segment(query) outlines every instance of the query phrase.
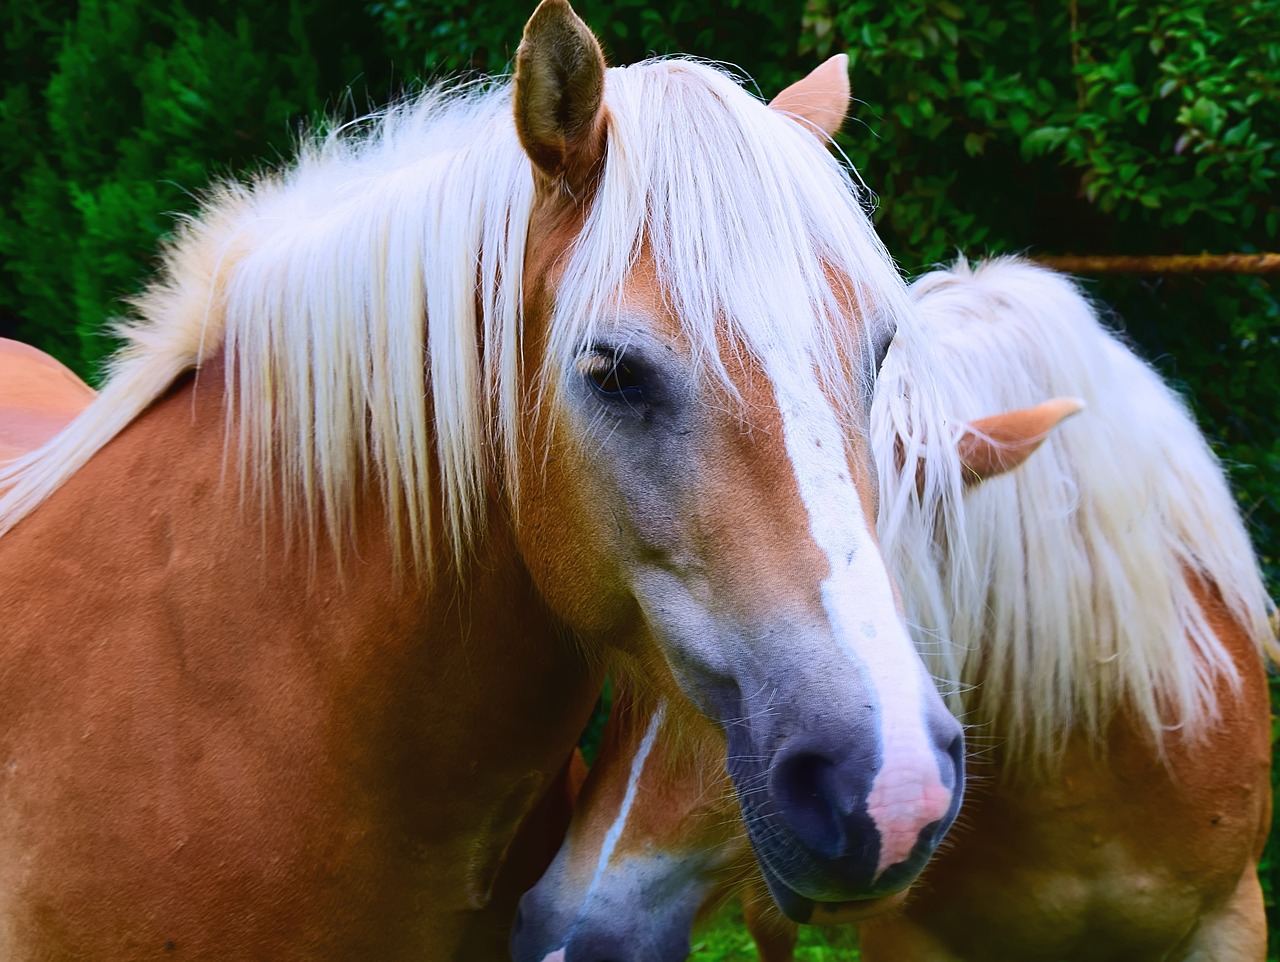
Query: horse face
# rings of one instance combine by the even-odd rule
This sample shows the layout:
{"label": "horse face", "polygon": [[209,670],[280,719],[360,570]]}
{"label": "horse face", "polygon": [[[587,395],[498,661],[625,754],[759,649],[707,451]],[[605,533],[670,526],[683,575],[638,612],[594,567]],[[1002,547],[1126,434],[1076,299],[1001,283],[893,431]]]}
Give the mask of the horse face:
{"label": "horse face", "polygon": [[765,371],[747,365],[735,378],[740,404],[698,379],[691,354],[640,264],[618,317],[566,368],[542,439],[528,450],[549,452],[545,466],[534,462],[518,508],[526,561],[550,603],[587,642],[611,645],[634,671],[651,676],[663,666],[701,711],[726,729],[729,767],[767,874],[795,916],[808,918],[808,900],[841,901],[891,892],[911,881],[948,825],[960,798],[962,743],[958,724],[946,713],[901,626],[889,581],[868,524],[875,478],[863,450],[847,448],[818,390],[803,398],[794,384],[774,384]]}
{"label": "horse face", "polygon": [[522,900],[512,939],[512,955],[519,962],[541,962],[559,950],[572,959],[651,959],[660,962],[682,962],[690,952],[690,932],[698,914],[755,872],[755,861],[738,816],[738,806],[723,766],[724,743],[711,726],[683,716],[678,705],[635,703],[626,690],[620,690],[597,756],[576,806],[570,830],[552,865]]}
{"label": "horse face", "polygon": [[[596,181],[606,162],[609,117],[593,65],[604,71],[595,42],[563,4],[546,3],[530,22],[517,62],[515,105],[518,132],[537,172],[538,190],[526,250],[523,343],[527,433],[520,445],[520,485],[513,515],[525,563],[550,605],[587,644],[614,650],[632,671],[665,675],[727,734],[728,766],[752,841],[776,896],[795,918],[808,919],[815,903],[874,898],[899,889],[913,879],[954,817],[962,789],[962,738],[908,640],[870,525],[876,486],[862,423],[848,423],[805,355],[742,342],[730,325],[699,343],[680,307],[693,295],[669,287],[670,270],[645,242],[632,251],[624,280],[585,338],[566,347],[557,338],[557,314],[572,297],[564,268],[591,213]],[[868,365],[854,337],[842,362],[847,371]],[[835,273],[822,281],[835,290],[854,290],[854,281]],[[841,320],[845,330],[861,330],[853,312]],[[578,97],[596,98],[585,110]]]}
{"label": "horse face", "polygon": [[[581,793],[565,840],[550,868],[522,900],[512,940],[513,956],[521,962],[560,958],[682,960],[688,955],[690,927],[700,913],[740,891],[750,930],[758,937],[777,937],[779,922],[766,895],[760,891],[758,866],[738,815],[738,804],[724,766],[723,743],[706,723],[672,705],[620,688],[595,761]],[[1080,402],[1062,398],[1029,408],[972,421],[956,440],[962,482],[968,487],[1020,465],[1061,421],[1080,410]],[[901,903],[905,893],[843,906],[815,905],[810,922],[853,921],[878,915]],[[898,437],[879,447],[880,457],[899,458],[904,441]],[[907,478],[900,463],[893,478]]]}

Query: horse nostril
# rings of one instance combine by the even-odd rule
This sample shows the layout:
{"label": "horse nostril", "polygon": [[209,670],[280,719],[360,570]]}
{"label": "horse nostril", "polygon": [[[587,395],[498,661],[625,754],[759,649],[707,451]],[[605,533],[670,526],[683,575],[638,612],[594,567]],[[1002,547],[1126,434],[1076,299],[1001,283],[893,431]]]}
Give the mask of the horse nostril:
{"label": "horse nostril", "polygon": [[797,746],[793,749],[783,748],[773,766],[770,776],[770,792],[780,813],[802,844],[813,851],[829,857],[837,857],[844,846],[844,832],[841,822],[839,802],[834,782],[836,765],[832,759],[820,751]]}
{"label": "horse nostril", "polygon": [[948,746],[946,752],[953,765],[950,784],[946,787],[956,789],[962,777],[964,768],[964,739],[962,733],[957,733]]}

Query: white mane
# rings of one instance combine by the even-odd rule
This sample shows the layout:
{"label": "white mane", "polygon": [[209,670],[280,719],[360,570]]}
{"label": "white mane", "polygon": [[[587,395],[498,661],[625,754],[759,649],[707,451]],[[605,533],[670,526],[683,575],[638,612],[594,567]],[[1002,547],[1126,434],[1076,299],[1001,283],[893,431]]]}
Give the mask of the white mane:
{"label": "white mane", "polygon": [[[406,532],[418,566],[430,565],[433,538],[462,555],[478,530],[495,477],[514,491],[520,425],[521,301],[526,235],[534,193],[530,164],[514,136],[509,87],[439,90],[305,147],[283,172],[218,188],[168,249],[162,275],[136,302],[138,317],[120,328],[126,343],[99,398],[60,435],[34,453],[0,469],[0,535],[14,526],[179,377],[217,353],[226,356],[229,443],[238,450],[244,490],[282,491],[285,507],[340,546],[349,530],[360,486],[379,483],[393,530]],[[570,256],[559,292],[546,373],[554,376],[588,340],[646,243],[696,354],[712,376],[725,377],[724,343],[775,364],[814,364],[826,385],[847,385],[844,414],[864,403],[868,380],[848,367],[884,324],[911,325],[912,310],[904,285],[864,215],[847,172],[806,130],[746,94],[735,82],[707,65],[669,59],[608,71],[605,96],[610,118],[606,164],[584,231]],[[832,268],[851,277],[850,291],[832,291],[827,279]],[[444,504],[428,503],[431,473],[438,472]],[[861,314],[863,330],[850,334],[849,313]],[[443,518],[444,532],[434,535],[432,518]]]}
{"label": "white mane", "polygon": [[[955,419],[972,419],[1034,405],[1055,396],[1082,396],[1087,410],[1053,432],[1044,446],[1017,470],[961,494],[954,444],[931,444],[912,420],[917,369],[891,352],[883,370],[871,421],[880,465],[893,465],[897,434],[912,432],[902,475],[882,477],[881,536],[903,590],[922,653],[937,676],[954,684],[953,705],[996,736],[1014,758],[1052,763],[1072,730],[1099,737],[1118,705],[1129,705],[1159,746],[1167,730],[1199,731],[1215,717],[1220,682],[1239,680],[1231,658],[1204,620],[1189,581],[1199,576],[1218,589],[1234,617],[1273,659],[1277,649],[1267,621],[1272,611],[1249,540],[1220,466],[1181,401],[1150,368],[1101,326],[1088,302],[1067,278],[1016,259],[999,259],[971,268],[964,262],[919,278],[912,288],[936,355],[931,375]],[[923,493],[917,500],[915,454],[926,452]]]}

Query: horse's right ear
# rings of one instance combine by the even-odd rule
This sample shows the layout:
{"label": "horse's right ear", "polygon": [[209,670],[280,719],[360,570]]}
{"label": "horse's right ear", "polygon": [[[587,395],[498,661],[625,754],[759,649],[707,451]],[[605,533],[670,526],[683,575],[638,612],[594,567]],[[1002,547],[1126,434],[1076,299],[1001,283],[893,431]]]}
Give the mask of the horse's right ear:
{"label": "horse's right ear", "polygon": [[589,181],[603,159],[605,148],[605,112],[603,103],[605,64],[603,53],[594,35],[565,0],[542,0],[526,26],[516,55],[513,100],[516,130],[522,145],[538,172],[553,182],[566,184],[571,190]]}
{"label": "horse's right ear", "polygon": [[[963,475],[962,482],[966,488],[973,487],[988,479],[1012,470],[1026,461],[1040,446],[1052,431],[1064,421],[1084,409],[1084,401],[1074,398],[1055,398],[1035,406],[978,419],[966,424],[956,443]],[[894,453],[896,470],[901,473],[905,465],[904,443],[900,437],[895,442]],[[927,466],[922,460],[917,462],[915,482],[918,495],[923,491]]]}
{"label": "horse's right ear", "polygon": [[1039,447],[1052,431],[1064,421],[1085,409],[1084,401],[1074,398],[1056,398],[1032,407],[970,421],[957,443],[958,452],[964,471],[965,486],[973,486],[992,477],[1010,471],[1025,462]]}
{"label": "horse's right ear", "polygon": [[830,58],[805,77],[784,89],[768,104],[772,109],[791,116],[807,127],[824,143],[835,138],[847,115],[850,103],[849,64],[847,55],[839,54]]}

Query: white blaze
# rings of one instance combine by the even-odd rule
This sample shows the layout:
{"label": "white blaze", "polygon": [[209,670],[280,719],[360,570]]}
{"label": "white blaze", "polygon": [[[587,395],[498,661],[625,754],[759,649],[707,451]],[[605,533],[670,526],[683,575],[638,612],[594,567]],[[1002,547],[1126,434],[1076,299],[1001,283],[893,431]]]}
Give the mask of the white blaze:
{"label": "white blaze", "polygon": [[[585,892],[576,918],[565,937],[567,943],[579,925],[588,918],[591,902],[605,874],[614,851],[620,839],[637,795],[638,785],[648,757],[654,745],[665,714],[665,702],[660,700],[632,761],[626,789],[617,815],[605,834],[594,874]],[[544,956],[541,962],[565,962],[567,948],[563,945]],[[557,860],[565,855],[563,848]]]}
{"label": "white blaze", "polygon": [[821,594],[832,631],[847,658],[864,666],[880,707],[882,762],[868,797],[868,810],[882,838],[877,873],[909,856],[923,827],[942,818],[950,806],[952,792],[943,785],[937,756],[925,727],[926,672],[899,618],[888,574],[860,507],[861,502],[849,471],[844,440],[836,418],[810,366],[770,371],[781,416],[786,447],[809,518],[812,538],[829,559],[831,573],[821,584]]}
{"label": "white blaze", "polygon": [[665,714],[665,702],[660,701],[651,719],[632,763],[627,785],[618,814],[605,835],[594,876],[584,896],[582,914],[584,914],[602,878],[623,831],[637,793],[638,784],[648,757],[652,749]]}

